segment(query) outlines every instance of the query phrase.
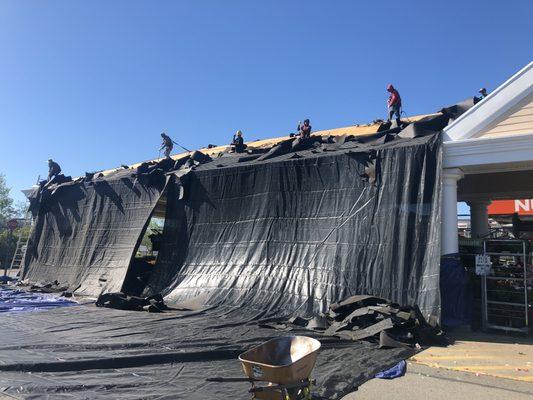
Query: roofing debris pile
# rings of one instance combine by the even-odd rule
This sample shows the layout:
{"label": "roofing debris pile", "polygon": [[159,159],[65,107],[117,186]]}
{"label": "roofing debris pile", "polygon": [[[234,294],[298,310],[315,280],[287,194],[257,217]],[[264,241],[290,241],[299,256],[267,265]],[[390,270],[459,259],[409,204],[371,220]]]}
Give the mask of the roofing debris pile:
{"label": "roofing debris pile", "polygon": [[159,294],[146,297],[130,296],[120,292],[116,293],[106,293],[99,296],[96,302],[96,306],[99,307],[113,308],[122,310],[155,312],[157,313],[169,310],[168,306],[164,302],[163,297]]}
{"label": "roofing debris pile", "polygon": [[347,298],[337,303],[332,304],[327,312],[312,318],[294,317],[274,323],[266,323],[261,326],[273,328],[284,331],[289,331],[296,327],[303,328],[317,332],[327,336],[332,336],[348,340],[365,340],[379,343],[379,348],[416,347],[423,345],[446,344],[447,340],[443,331],[439,329],[435,321],[430,325],[426,320],[417,306],[402,306],[377,297],[366,295],[356,295]]}

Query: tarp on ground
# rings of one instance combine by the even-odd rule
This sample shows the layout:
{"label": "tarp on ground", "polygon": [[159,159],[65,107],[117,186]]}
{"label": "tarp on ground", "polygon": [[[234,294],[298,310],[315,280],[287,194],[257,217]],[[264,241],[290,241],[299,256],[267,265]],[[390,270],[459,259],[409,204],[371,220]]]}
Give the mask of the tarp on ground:
{"label": "tarp on ground", "polygon": [[75,301],[70,300],[64,297],[60,297],[44,293],[34,293],[8,286],[0,285],[0,313],[31,312],[41,310],[78,305]]}
{"label": "tarp on ground", "polygon": [[414,354],[411,348],[379,349],[376,344],[343,340],[319,336],[308,331],[281,332],[257,327],[262,318],[242,309],[229,309],[222,307],[204,311],[173,312],[157,314],[82,306],[32,313],[2,315],[0,354],[0,391],[24,399],[51,399],[176,400],[217,400],[224,399],[241,400],[250,399],[249,383],[221,383],[205,382],[208,377],[244,377],[237,355],[273,337],[290,334],[301,334],[319,339],[322,345],[312,377],[317,380],[313,399],[335,400],[340,399],[379,372]]}

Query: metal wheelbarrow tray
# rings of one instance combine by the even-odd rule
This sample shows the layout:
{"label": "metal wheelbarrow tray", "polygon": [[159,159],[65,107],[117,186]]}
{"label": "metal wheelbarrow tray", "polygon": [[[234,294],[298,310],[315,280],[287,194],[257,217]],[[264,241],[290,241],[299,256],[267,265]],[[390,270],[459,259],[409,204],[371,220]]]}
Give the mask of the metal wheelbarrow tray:
{"label": "metal wheelbarrow tray", "polygon": [[264,381],[282,385],[293,384],[306,380],[309,378],[314,367],[321,344],[318,340],[303,336],[286,336],[272,339],[241,354],[239,358],[242,364],[245,374],[252,380]]}

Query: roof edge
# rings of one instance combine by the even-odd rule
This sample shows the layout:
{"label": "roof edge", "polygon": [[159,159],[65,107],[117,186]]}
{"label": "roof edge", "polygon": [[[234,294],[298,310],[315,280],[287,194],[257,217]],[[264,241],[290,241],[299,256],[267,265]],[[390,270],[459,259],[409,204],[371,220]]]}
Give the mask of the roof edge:
{"label": "roof edge", "polygon": [[532,61],[512,76],[492,92],[485,98],[467,111],[456,120],[444,129],[445,139],[447,141],[463,140],[477,137],[482,131],[508,112],[513,107],[532,93],[533,87],[533,61]]}

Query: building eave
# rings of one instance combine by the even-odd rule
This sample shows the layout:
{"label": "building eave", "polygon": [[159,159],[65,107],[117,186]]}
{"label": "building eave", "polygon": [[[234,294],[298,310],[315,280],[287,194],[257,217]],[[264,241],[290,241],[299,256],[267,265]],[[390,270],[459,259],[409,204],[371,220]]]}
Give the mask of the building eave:
{"label": "building eave", "polygon": [[531,62],[523,68],[496,89],[485,98],[463,114],[456,120],[444,129],[444,137],[446,141],[454,141],[475,138],[479,136],[488,128],[511,112],[512,108],[525,99],[533,92],[533,62]]}
{"label": "building eave", "polygon": [[524,170],[533,168],[533,162],[532,158],[533,150],[533,132],[525,134],[499,137],[492,137],[473,139],[450,141],[444,143],[444,168],[460,168],[466,173],[482,173]]}

